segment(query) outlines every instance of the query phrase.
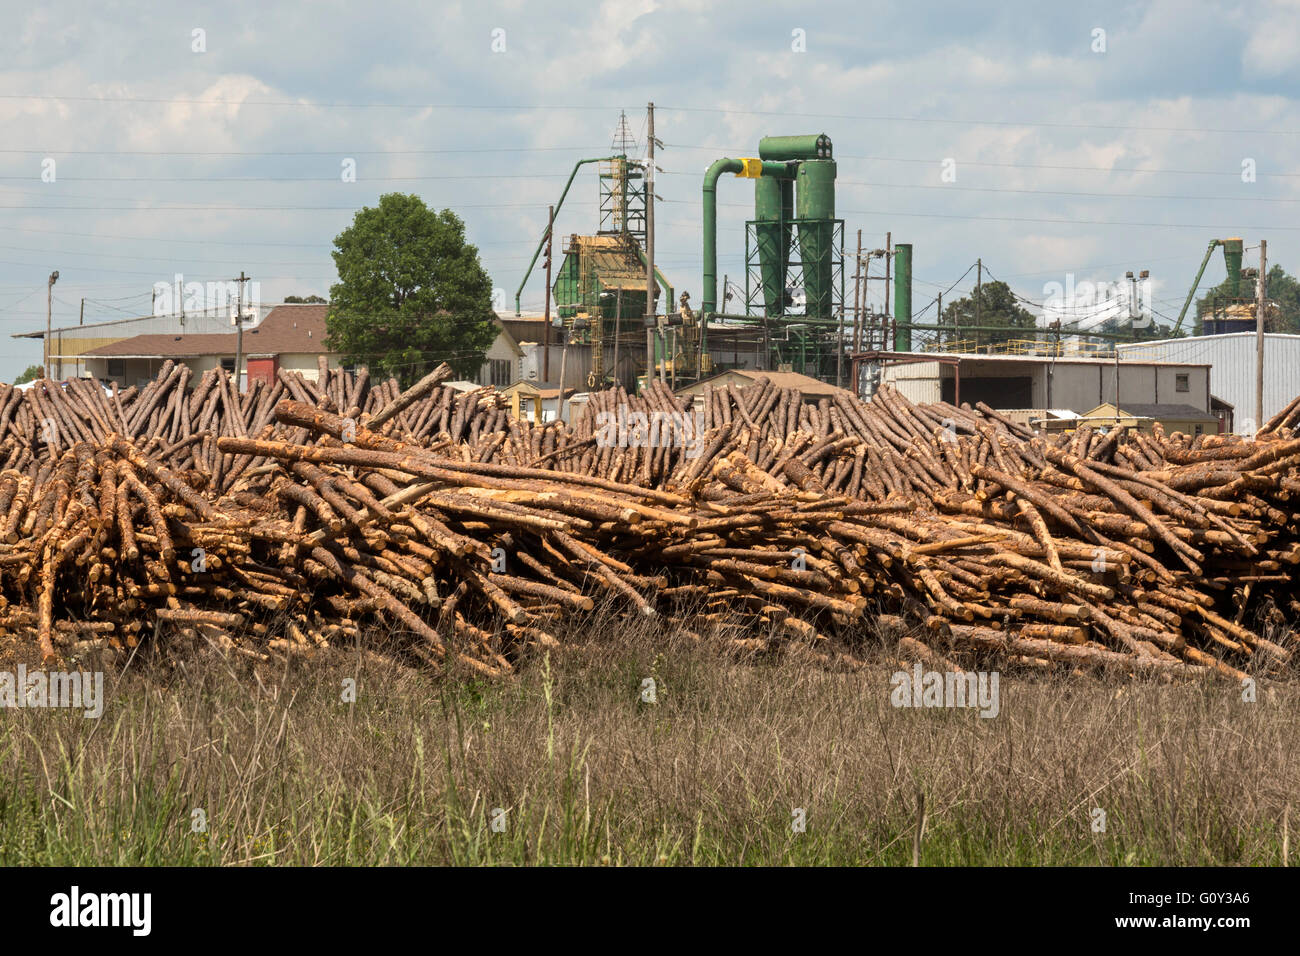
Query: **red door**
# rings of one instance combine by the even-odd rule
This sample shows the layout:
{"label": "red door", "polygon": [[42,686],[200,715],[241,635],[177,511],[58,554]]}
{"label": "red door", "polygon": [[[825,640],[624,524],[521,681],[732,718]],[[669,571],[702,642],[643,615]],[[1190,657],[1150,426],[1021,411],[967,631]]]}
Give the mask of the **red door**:
{"label": "red door", "polygon": [[247,387],[251,387],[254,381],[262,380],[268,388],[275,384],[278,368],[278,360],[276,356],[271,357],[253,358],[247,358]]}

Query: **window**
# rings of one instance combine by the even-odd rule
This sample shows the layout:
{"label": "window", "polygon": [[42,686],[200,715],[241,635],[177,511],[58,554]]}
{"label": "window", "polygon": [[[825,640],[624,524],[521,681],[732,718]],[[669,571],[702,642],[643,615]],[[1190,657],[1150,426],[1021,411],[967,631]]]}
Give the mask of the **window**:
{"label": "window", "polygon": [[1203,434],[1203,425],[1199,424],[1194,424],[1194,435],[1200,436],[1199,435]]}
{"label": "window", "polygon": [[235,370],[235,358],[223,358],[219,360],[221,368],[229,374],[233,374]]}
{"label": "window", "polygon": [[1175,392],[1190,392],[1189,377],[1189,373],[1180,373],[1176,375]]}
{"label": "window", "polygon": [[125,377],[125,359],[109,359],[107,362],[107,375],[110,377]]}
{"label": "window", "polygon": [[511,384],[511,359],[489,359],[489,384],[495,387],[505,387]]}

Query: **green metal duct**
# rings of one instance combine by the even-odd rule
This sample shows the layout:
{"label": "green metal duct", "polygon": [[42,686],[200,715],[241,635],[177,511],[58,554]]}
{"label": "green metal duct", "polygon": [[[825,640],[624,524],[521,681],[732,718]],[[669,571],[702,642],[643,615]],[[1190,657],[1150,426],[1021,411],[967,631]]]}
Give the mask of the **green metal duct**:
{"label": "green metal duct", "polygon": [[718,178],[725,173],[740,173],[745,168],[739,160],[728,158],[715,160],[708,168],[703,181],[703,284],[701,306],[701,320],[706,321],[708,316],[714,312],[717,306],[716,191]]}
{"label": "green metal duct", "polygon": [[796,178],[796,215],[806,303],[806,314],[813,319],[831,319],[833,303],[833,247],[836,163],[828,159],[800,161]]}
{"label": "green metal duct", "polygon": [[911,352],[912,312],[912,244],[899,243],[894,246],[895,281],[894,304],[895,334],[894,350],[901,352]]}
{"label": "green metal duct", "polygon": [[701,321],[705,322],[716,311],[718,302],[716,196],[717,180],[725,173],[731,173],[748,178],[760,179],[765,177],[789,179],[792,173],[789,165],[783,162],[769,162],[758,159],[744,159],[722,158],[713,162],[708,168],[704,177],[702,193],[703,205],[703,285],[701,305]]}
{"label": "green metal duct", "polygon": [[1240,295],[1241,266],[1243,255],[1243,240],[1239,237],[1222,240],[1223,249],[1228,281],[1228,297],[1237,299]]}
{"label": "green metal duct", "polygon": [[832,144],[830,138],[823,133],[797,136],[774,136],[764,137],[760,140],[759,151],[760,158],[766,160],[799,160],[830,159],[832,155]]}

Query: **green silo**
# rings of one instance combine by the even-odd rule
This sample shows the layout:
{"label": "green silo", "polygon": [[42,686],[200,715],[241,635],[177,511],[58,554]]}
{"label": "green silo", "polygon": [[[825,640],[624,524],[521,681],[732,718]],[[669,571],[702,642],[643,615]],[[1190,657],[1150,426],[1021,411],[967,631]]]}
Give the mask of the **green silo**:
{"label": "green silo", "polygon": [[792,228],[790,222],[794,215],[794,180],[764,176],[755,180],[755,228],[765,311],[768,316],[782,315],[786,302],[785,293],[792,239]]}
{"label": "green silo", "polygon": [[828,158],[800,162],[796,178],[796,217],[799,221],[798,236],[806,301],[806,314],[811,318],[832,319],[833,297],[833,246],[836,163]]}

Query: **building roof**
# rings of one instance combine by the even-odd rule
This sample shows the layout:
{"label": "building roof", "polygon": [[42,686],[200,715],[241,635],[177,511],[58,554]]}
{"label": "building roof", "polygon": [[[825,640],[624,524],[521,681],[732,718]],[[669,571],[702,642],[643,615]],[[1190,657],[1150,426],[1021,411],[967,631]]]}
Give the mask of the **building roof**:
{"label": "building roof", "polygon": [[[1172,345],[1207,345],[1217,342],[1247,339],[1253,342],[1258,334],[1254,331],[1248,331],[1196,336],[1189,336],[1170,339],[1148,340],[1131,343],[1120,343],[1118,347],[1122,351],[1139,351],[1147,347],[1158,347]],[[1292,333],[1265,332],[1265,340],[1274,340],[1300,342],[1300,335]]]}
{"label": "building roof", "polygon": [[1117,409],[1113,402],[1104,402],[1083,415],[1078,417],[1080,421],[1121,419],[1126,418],[1173,421],[1186,420],[1209,422],[1217,421],[1217,416],[1189,404],[1172,403],[1168,404],[1136,403],[1125,403]]}
{"label": "building roof", "polygon": [[[519,393],[520,395],[532,397],[539,397],[546,399],[559,397],[559,383],[533,382],[522,379],[500,389],[503,394]],[[578,390],[576,386],[565,386],[565,395],[575,395]]]}
{"label": "building roof", "polygon": [[[516,343],[533,342],[544,342],[546,322],[544,316],[511,316],[499,319],[500,323],[513,338]],[[549,341],[559,345],[563,329],[552,327]]]}
{"label": "building roof", "polygon": [[[924,361],[942,361],[950,363],[955,360],[967,363],[996,362],[1014,364],[1072,364],[1090,366],[1114,366],[1115,358],[1092,358],[1088,357],[1037,355],[929,352],[867,352],[868,359],[890,360],[895,358]],[[1121,364],[1131,367],[1135,365],[1151,366],[1210,367],[1210,362],[1187,362],[1147,359],[1136,359],[1121,358]]]}
{"label": "building roof", "polygon": [[754,384],[761,378],[767,377],[778,388],[796,389],[809,396],[830,397],[846,390],[799,373],[748,369],[730,369],[679,389],[683,393],[693,393],[701,391],[703,386],[723,383],[728,376],[740,377],[749,381],[745,384]]}
{"label": "building roof", "polygon": [[1213,419],[1215,416],[1190,404],[1165,404],[1125,403],[1120,406],[1120,411],[1138,417],[1158,419]]}
{"label": "building roof", "polygon": [[[325,345],[328,304],[290,304],[275,306],[256,327],[244,330],[243,347],[245,355],[252,356],[291,353],[330,353]],[[84,357],[111,358],[184,358],[215,355],[233,355],[237,348],[237,332],[170,335],[171,334],[145,334],[133,336],[83,352]]]}

